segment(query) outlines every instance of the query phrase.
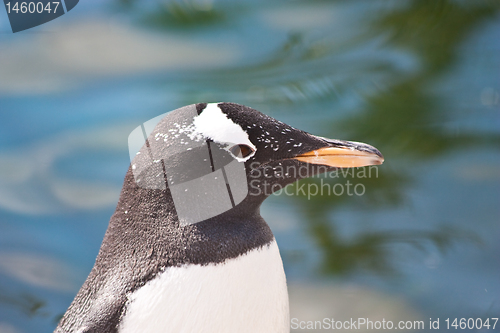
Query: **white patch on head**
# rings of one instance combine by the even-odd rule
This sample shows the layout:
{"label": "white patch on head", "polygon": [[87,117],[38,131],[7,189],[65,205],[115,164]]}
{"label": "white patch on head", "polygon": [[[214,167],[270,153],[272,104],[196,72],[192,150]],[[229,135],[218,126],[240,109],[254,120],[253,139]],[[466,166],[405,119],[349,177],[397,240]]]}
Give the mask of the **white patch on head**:
{"label": "white patch on head", "polygon": [[128,295],[128,304],[118,330],[119,333],[166,333],[189,332],[222,333],[290,333],[288,297],[285,274],[277,245],[274,240],[269,244],[233,259],[228,259],[224,263],[204,265],[186,265],[178,267],[169,267],[142,287]]}
{"label": "white patch on head", "polygon": [[203,138],[209,138],[215,142],[223,145],[226,150],[236,144],[243,144],[253,148],[253,153],[244,158],[237,157],[235,156],[238,161],[243,162],[247,160],[255,154],[256,148],[254,144],[249,140],[248,133],[226,116],[219,107],[217,103],[209,103],[206,107],[201,113],[201,114],[194,118],[193,124],[191,130],[190,138],[193,139],[199,140]]}

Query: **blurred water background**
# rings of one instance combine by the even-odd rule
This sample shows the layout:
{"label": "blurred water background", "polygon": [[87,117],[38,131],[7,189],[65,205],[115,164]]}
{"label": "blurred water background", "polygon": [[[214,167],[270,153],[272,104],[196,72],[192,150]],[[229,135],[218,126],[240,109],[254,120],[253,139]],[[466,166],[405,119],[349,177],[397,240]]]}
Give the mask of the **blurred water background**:
{"label": "blurred water background", "polygon": [[58,20],[12,35],[5,10],[0,9],[0,333],[52,332],[93,265],[109,219],[114,210],[128,163],[127,136],[138,124],[163,113],[191,103],[227,101],[248,105],[291,125],[317,135],[366,142],[379,148],[387,160],[370,179],[355,176],[315,178],[298,183],[364,184],[364,195],[274,195],[263,204],[262,213],[273,229],[282,253],[289,284],[292,317],[304,321],[331,318],[339,320],[362,317],[374,320],[424,320],[427,332],[429,319],[440,319],[443,332],[445,318],[485,318],[500,317],[500,1],[432,0],[270,1],[186,0],[182,1],[86,0]]}

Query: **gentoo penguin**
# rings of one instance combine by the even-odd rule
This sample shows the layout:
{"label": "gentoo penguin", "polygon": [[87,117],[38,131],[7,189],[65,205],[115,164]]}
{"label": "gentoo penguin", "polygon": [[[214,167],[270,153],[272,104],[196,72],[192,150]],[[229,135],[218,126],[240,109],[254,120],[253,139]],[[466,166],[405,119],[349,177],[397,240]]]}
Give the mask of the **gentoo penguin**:
{"label": "gentoo penguin", "polygon": [[353,167],[380,164],[384,161],[381,153],[370,145],[315,136],[287,125],[246,106],[230,103],[201,103],[184,107],[170,112],[149,131],[146,123],[137,131],[144,137],[127,172],[116,210],[112,216],[93,269],[54,332],[103,333],[140,333],[185,332],[244,333],[289,332],[288,294],[282,262],[273,233],[260,215],[259,206],[273,192],[300,179],[340,167]]}

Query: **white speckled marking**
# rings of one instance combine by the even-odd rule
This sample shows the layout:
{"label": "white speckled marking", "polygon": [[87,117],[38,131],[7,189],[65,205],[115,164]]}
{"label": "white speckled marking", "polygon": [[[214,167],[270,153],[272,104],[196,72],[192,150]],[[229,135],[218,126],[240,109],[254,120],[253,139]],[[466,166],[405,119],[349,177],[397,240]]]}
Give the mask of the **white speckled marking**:
{"label": "white speckled marking", "polygon": [[243,144],[247,145],[253,149],[253,153],[245,158],[236,157],[237,160],[241,162],[247,160],[255,154],[256,148],[254,144],[249,140],[248,133],[226,116],[216,103],[209,103],[206,107],[201,113],[201,114],[194,118],[193,125],[194,126],[193,131],[190,135],[191,139],[209,138],[216,142],[227,146],[224,148],[229,148],[235,144]]}

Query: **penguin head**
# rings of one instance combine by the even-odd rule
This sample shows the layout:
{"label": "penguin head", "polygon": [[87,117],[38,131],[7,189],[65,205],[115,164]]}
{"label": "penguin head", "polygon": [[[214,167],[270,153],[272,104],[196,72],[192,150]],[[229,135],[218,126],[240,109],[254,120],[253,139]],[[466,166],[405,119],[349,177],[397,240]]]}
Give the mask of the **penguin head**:
{"label": "penguin head", "polygon": [[249,107],[232,103],[201,103],[184,107],[171,112],[161,119],[153,119],[134,130],[129,138],[129,146],[142,147],[133,157],[131,167],[136,184],[140,187],[155,190],[169,190],[181,225],[195,224],[228,211],[242,208],[246,211],[258,208],[269,195],[298,180],[341,167],[358,167],[383,163],[383,156],[375,147],[362,143],[322,138],[292,127]]}
{"label": "penguin head", "polygon": [[249,194],[262,200],[274,192],[295,181],[339,168],[348,167],[358,167],[383,164],[384,159],[381,153],[374,147],[363,143],[330,139],[313,135],[277,120],[249,107],[232,103],[219,103],[218,108],[247,134],[253,146],[249,147],[243,144],[241,151],[249,154],[245,164],[248,176]]}

